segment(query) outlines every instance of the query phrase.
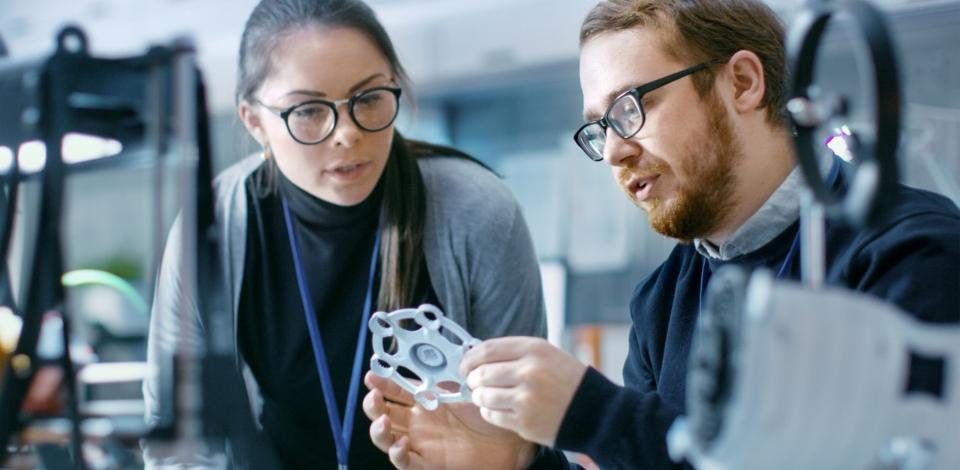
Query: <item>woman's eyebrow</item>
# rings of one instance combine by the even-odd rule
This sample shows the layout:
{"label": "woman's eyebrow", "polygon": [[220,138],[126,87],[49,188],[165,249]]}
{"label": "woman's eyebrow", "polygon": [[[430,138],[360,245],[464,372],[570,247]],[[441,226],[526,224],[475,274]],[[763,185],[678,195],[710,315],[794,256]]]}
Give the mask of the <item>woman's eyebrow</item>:
{"label": "woman's eyebrow", "polygon": [[[285,94],[280,98],[284,98],[293,95],[303,95],[322,98],[327,97],[326,93],[320,91],[301,89],[296,89]],[[381,73],[376,73],[369,76],[360,81],[349,89],[349,94],[352,94],[359,90],[378,77],[385,77],[385,75]]]}
{"label": "woman's eyebrow", "polygon": [[387,78],[384,74],[380,73],[376,73],[357,83],[357,84],[350,88],[349,93],[352,94],[357,91],[358,91],[365,86],[378,77],[382,77]]}

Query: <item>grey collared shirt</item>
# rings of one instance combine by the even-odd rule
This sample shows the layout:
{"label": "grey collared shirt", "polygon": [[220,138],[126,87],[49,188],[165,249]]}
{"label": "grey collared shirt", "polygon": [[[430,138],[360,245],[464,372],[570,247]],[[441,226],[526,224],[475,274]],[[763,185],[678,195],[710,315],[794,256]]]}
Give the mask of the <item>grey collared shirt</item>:
{"label": "grey collared shirt", "polygon": [[799,219],[801,194],[804,188],[804,179],[797,165],[778,188],[762,206],[719,247],[706,239],[694,239],[694,246],[699,253],[706,257],[726,261],[756,250],[767,244],[792,224]]}

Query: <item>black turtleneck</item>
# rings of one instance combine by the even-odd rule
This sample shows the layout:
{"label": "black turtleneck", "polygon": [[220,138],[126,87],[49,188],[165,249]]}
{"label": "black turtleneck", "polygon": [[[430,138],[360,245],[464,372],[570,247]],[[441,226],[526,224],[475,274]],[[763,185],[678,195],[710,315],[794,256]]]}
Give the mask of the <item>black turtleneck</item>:
{"label": "black turtleneck", "polygon": [[[262,390],[264,401],[261,423],[277,454],[288,468],[336,469],[336,452],[297,283],[280,197],[286,198],[295,224],[304,271],[324,345],[341,420],[347,397],[368,280],[370,264],[383,193],[382,184],[378,185],[367,199],[355,206],[343,207],[318,199],[290,182],[278,170],[273,176],[271,165],[263,165],[246,181],[249,215],[244,275],[239,308],[239,345]],[[360,407],[365,390],[361,383],[355,415],[349,461],[351,468],[391,468],[386,455],[373,446],[368,431],[370,423]],[[416,297],[438,305],[424,264],[421,268]],[[368,369],[372,349],[369,333],[363,363],[363,373]],[[377,272],[372,295],[375,310],[380,280]],[[276,178],[275,191],[266,183],[272,176]]]}

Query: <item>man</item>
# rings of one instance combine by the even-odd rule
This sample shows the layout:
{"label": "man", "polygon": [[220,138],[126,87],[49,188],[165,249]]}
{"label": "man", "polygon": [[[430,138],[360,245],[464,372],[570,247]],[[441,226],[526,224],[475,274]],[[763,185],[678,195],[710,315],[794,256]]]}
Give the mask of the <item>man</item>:
{"label": "man", "polygon": [[[665,433],[675,418],[684,412],[685,382],[690,344],[704,289],[711,273],[731,262],[750,268],[767,267],[784,279],[799,279],[799,191],[803,183],[793,155],[790,127],[783,115],[785,92],[783,28],[775,14],[759,0],[609,0],[596,5],[582,26],[580,71],[586,125],[577,132],[576,140],[591,159],[604,161],[627,196],[645,211],[654,230],[680,241],[666,261],[640,283],[632,296],[630,350],[624,369],[625,387],[619,387],[562,351],[533,338],[504,338],[485,341],[466,355],[462,367],[479,411],[466,405],[448,406],[432,413],[407,406],[413,402],[382,378],[367,377],[371,390],[363,406],[373,421],[370,434],[399,468],[445,467],[484,468],[484,456],[503,456],[492,442],[516,443],[516,437],[496,433],[487,423],[515,432],[519,437],[542,446],[586,453],[605,468],[661,468],[674,466],[666,453]],[[960,212],[947,198],[902,186],[888,218],[877,227],[857,231],[839,222],[827,223],[827,282],[882,298],[925,321],[950,322],[960,321]],[[529,445],[513,455],[516,468],[565,465],[558,453]],[[457,460],[457,451],[438,452],[445,442],[452,449],[470,448],[469,460]],[[839,191],[846,183],[841,174],[832,182]]]}

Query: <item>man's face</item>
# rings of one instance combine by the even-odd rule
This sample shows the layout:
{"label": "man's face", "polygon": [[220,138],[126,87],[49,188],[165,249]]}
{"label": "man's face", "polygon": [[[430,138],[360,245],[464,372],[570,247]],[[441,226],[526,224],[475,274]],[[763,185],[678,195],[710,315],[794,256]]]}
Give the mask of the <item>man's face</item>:
{"label": "man's face", "polygon": [[[729,120],[729,115],[716,91],[701,99],[688,76],[644,95],[642,103],[647,118],[643,127],[633,138],[624,140],[611,129],[607,131],[604,159],[611,167],[616,181],[632,201],[647,212],[652,228],[663,235],[684,241],[707,237],[719,228],[734,206],[735,179],[734,166],[741,152]],[[584,102],[584,118],[589,121],[601,117],[615,97],[629,89],[677,72],[694,64],[679,63],[661,52],[658,38],[648,30],[635,28],[596,36],[583,45],[581,54],[580,73]]]}

